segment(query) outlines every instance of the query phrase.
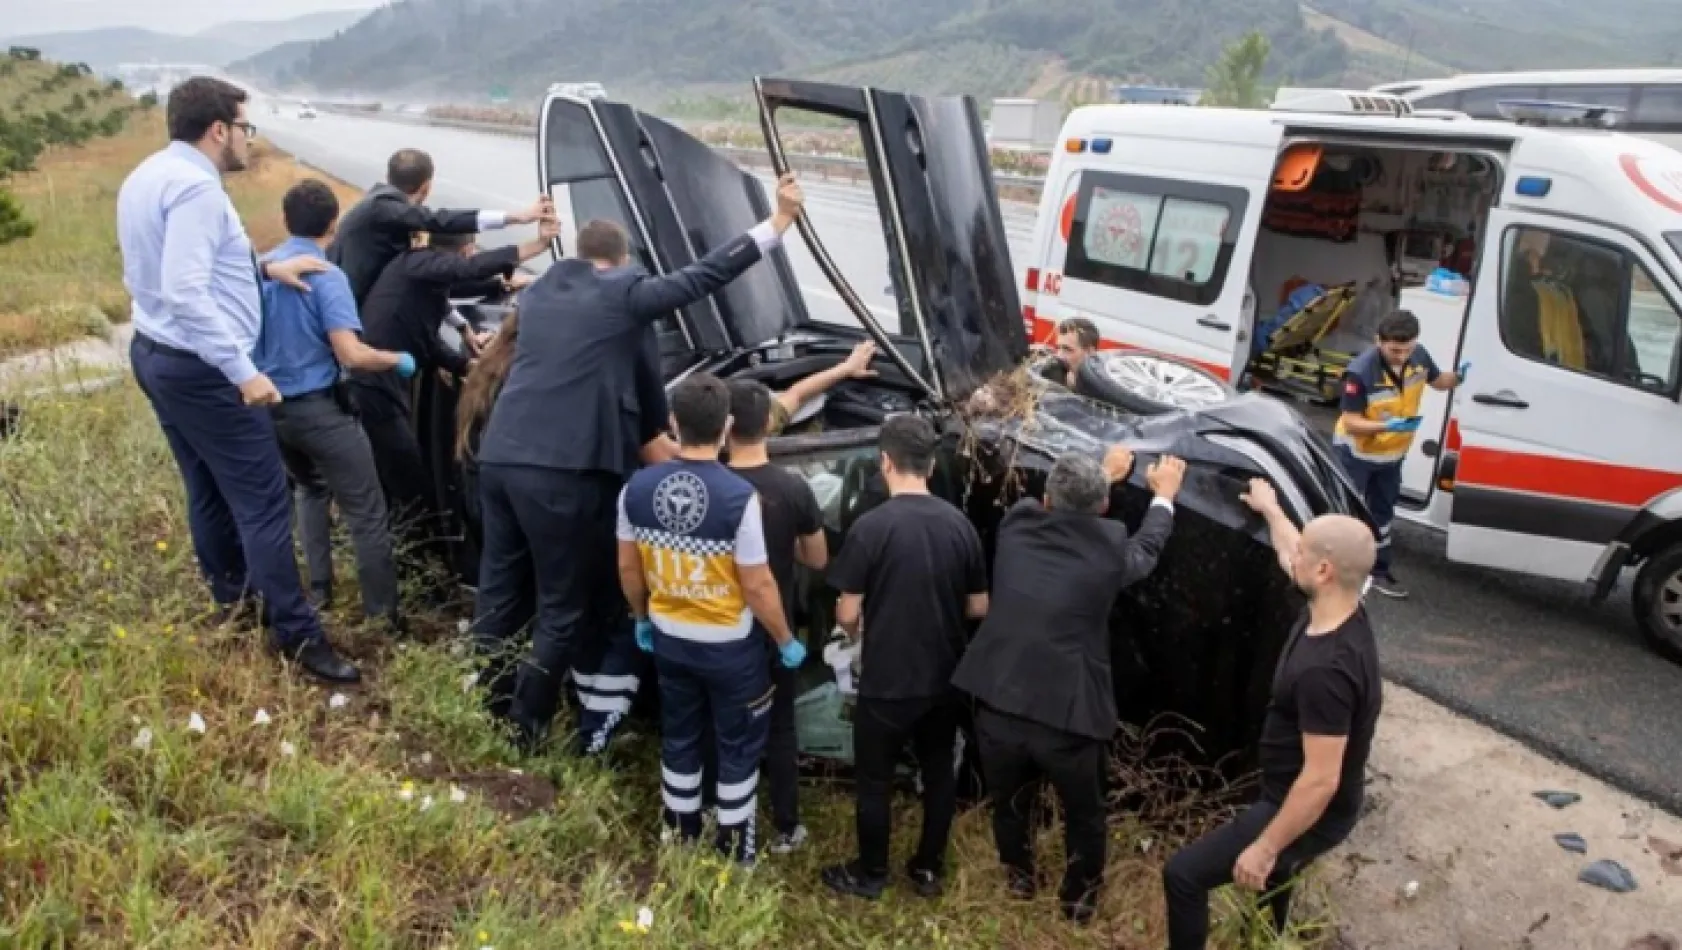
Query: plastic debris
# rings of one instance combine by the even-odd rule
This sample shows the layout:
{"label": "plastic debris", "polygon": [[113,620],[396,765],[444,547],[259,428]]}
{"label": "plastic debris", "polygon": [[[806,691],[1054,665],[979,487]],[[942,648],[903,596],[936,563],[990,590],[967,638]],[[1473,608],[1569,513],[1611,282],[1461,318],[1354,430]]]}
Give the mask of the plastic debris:
{"label": "plastic debris", "polygon": [[1575,833],[1562,833],[1554,835],[1555,842],[1563,849],[1580,855],[1587,853],[1587,843],[1583,837]]}
{"label": "plastic debris", "polygon": [[254,715],[253,724],[258,726],[262,726],[270,724],[272,720],[269,714],[265,709],[259,708]]}
{"label": "plastic debris", "polygon": [[1556,809],[1563,809],[1581,801],[1581,795],[1572,792],[1544,790],[1533,793],[1535,797]]}
{"label": "plastic debris", "polygon": [[636,920],[638,927],[645,931],[652,928],[655,919],[654,914],[651,908],[644,906],[639,909],[637,915]]}
{"label": "plastic debris", "polygon": [[187,726],[188,730],[197,734],[202,735],[207,732],[207,724],[201,715],[196,711],[191,713],[188,719]]}
{"label": "plastic debris", "polygon": [[143,727],[138,732],[131,742],[131,747],[140,751],[146,751],[150,746],[154,737],[151,729]]}
{"label": "plastic debris", "polygon": [[1581,871],[1578,878],[1580,882],[1599,887],[1615,893],[1623,894],[1635,891],[1638,886],[1633,874],[1618,862],[1610,860],[1602,860],[1588,866]]}
{"label": "plastic debris", "polygon": [[466,792],[457,786],[451,785],[450,799],[452,803],[460,804],[467,802],[467,796]]}
{"label": "plastic debris", "polygon": [[1401,896],[1406,900],[1412,901],[1418,897],[1420,890],[1420,883],[1417,881],[1409,881],[1401,888]]}
{"label": "plastic debris", "polygon": [[329,707],[332,709],[339,709],[348,705],[350,701],[348,697],[341,693],[336,693],[329,699]]}

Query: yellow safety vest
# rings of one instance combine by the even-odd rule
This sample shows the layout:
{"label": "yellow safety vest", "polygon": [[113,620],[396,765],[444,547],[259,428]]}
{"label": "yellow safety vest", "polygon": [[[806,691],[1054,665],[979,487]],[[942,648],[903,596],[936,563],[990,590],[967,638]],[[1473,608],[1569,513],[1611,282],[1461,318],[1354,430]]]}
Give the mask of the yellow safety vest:
{"label": "yellow safety vest", "polygon": [[[1363,418],[1376,421],[1417,416],[1427,384],[1427,367],[1411,360],[1401,371],[1399,381],[1375,347],[1351,362],[1347,373],[1361,380],[1368,392]],[[1378,464],[1398,462],[1405,457],[1412,443],[1414,432],[1379,432],[1369,435],[1358,435],[1348,432],[1340,416],[1334,432],[1334,443],[1346,447],[1357,459]]]}

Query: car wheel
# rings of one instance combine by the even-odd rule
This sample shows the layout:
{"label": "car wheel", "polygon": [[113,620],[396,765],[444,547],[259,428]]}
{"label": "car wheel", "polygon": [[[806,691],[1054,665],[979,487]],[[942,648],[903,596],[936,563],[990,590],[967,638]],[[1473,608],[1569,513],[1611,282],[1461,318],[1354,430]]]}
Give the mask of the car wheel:
{"label": "car wheel", "polygon": [[1634,589],[1633,603],[1636,620],[1647,642],[1655,651],[1674,662],[1682,663],[1682,543],[1676,543],[1649,558],[1638,574]]}
{"label": "car wheel", "polygon": [[1075,391],[1135,414],[1154,415],[1180,410],[1204,408],[1222,403],[1231,398],[1231,390],[1223,381],[1203,369],[1172,358],[1138,351],[1107,351],[1094,354],[1084,360],[1076,374]]}

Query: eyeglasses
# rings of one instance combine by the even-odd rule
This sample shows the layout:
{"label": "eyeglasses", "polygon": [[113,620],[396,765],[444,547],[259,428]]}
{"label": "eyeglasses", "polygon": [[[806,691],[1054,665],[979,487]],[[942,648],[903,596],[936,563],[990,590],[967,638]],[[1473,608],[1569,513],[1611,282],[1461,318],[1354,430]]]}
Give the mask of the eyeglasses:
{"label": "eyeglasses", "polygon": [[235,121],[230,123],[231,126],[242,129],[248,139],[256,137],[258,131],[257,126],[247,121]]}

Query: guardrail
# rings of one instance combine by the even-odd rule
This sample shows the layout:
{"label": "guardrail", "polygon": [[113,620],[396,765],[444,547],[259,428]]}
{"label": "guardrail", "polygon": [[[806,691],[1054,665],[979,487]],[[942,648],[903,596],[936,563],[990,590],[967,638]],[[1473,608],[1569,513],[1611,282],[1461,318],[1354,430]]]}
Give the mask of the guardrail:
{"label": "guardrail", "polygon": [[[318,105],[321,111],[386,121],[465,130],[523,138],[535,138],[535,127],[428,116],[420,114],[383,111],[372,113],[336,109],[327,105]],[[841,180],[856,183],[868,180],[868,169],[864,159],[842,156],[790,154],[788,158],[794,170],[805,175],[816,175],[822,180]],[[1042,193],[1044,181],[1042,177],[995,171],[993,176],[1000,198],[1037,203]],[[729,157],[740,166],[752,168],[768,168],[771,160],[765,150],[732,146],[713,146],[714,150]]]}

